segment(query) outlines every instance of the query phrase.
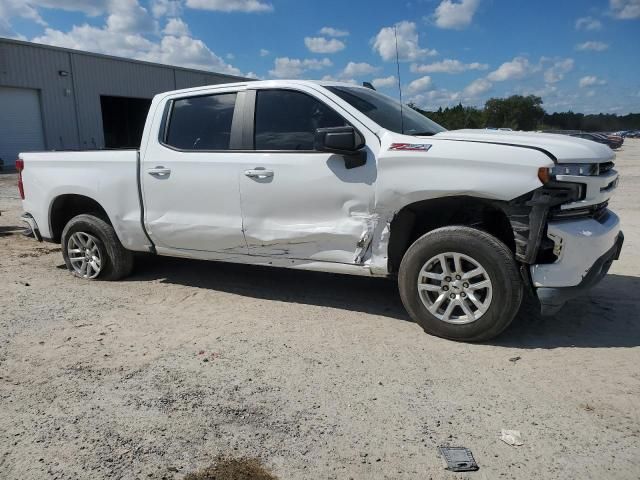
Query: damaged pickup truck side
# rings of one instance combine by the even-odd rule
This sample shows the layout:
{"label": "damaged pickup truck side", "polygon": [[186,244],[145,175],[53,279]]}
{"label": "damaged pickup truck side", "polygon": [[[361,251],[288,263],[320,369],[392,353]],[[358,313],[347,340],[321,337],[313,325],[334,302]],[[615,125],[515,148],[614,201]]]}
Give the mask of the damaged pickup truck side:
{"label": "damaged pickup truck side", "polygon": [[605,275],[624,242],[617,216],[606,207],[618,181],[610,148],[593,142],[559,135],[477,130],[448,131],[416,112],[371,89],[332,82],[290,81],[259,81],[194,88],[158,94],[152,102],[139,150],[31,153],[21,154],[17,164],[25,218],[36,238],[61,243],[65,262],[71,274],[86,279],[118,280],[132,272],[133,252],[396,278],[406,311],[429,333],[456,340],[482,341],[500,334],[516,316],[525,291],[536,293],[544,313],[553,314],[569,299],[591,287]]}

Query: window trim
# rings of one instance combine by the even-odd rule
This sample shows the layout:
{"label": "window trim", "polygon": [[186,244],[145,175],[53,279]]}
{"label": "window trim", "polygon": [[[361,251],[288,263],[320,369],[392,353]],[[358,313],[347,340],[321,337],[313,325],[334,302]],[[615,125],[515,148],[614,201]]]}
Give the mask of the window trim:
{"label": "window trim", "polygon": [[315,150],[296,150],[280,149],[268,150],[255,148],[255,114],[257,110],[257,92],[262,91],[290,91],[306,95],[317,101],[333,111],[337,115],[344,120],[347,125],[352,127],[359,134],[365,139],[365,149],[366,145],[366,138],[356,126],[348,120],[339,112],[325,101],[306,91],[291,87],[284,87],[248,88],[247,93],[253,93],[253,99],[248,95],[245,102],[245,108],[243,138],[250,138],[251,150],[246,150],[246,152],[255,153],[281,153],[294,154],[298,153],[315,154],[327,154],[331,152]]}
{"label": "window trim", "polygon": [[[199,150],[189,149],[184,149],[168,144],[166,140],[168,135],[170,124],[175,102],[181,100],[195,98],[229,94],[235,94],[236,98],[234,106],[234,110],[232,118],[230,134],[230,148],[235,134],[234,129],[238,128],[242,129],[242,123],[237,124],[236,116],[242,115],[244,111],[244,103],[239,95],[245,92],[242,90],[227,90],[229,91],[201,93],[197,95],[188,95],[170,98],[166,101],[158,133],[158,142],[164,147],[177,152],[186,153],[217,153],[242,152],[242,149],[203,149]],[[242,135],[242,130],[239,134]]]}

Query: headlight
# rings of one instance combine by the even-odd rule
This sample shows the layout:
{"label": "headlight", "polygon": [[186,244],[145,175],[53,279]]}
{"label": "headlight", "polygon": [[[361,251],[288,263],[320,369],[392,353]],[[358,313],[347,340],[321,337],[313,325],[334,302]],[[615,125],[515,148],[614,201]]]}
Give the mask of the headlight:
{"label": "headlight", "polygon": [[584,164],[561,164],[554,166],[551,170],[551,175],[555,176],[557,175],[580,176],[599,176],[599,164],[595,163],[586,163]]}

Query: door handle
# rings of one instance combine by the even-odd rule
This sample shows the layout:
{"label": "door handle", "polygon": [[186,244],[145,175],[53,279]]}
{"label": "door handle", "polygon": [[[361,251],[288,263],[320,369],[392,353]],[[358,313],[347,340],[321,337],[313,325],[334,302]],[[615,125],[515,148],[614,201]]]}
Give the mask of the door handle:
{"label": "door handle", "polygon": [[164,166],[157,166],[154,168],[147,169],[147,173],[152,176],[159,178],[165,178],[169,176],[171,172],[171,169],[163,167]]}
{"label": "door handle", "polygon": [[256,178],[261,179],[270,178],[274,176],[274,172],[271,170],[267,170],[263,168],[257,168],[255,169],[251,169],[247,170],[244,172],[245,176],[249,177],[250,178]]}

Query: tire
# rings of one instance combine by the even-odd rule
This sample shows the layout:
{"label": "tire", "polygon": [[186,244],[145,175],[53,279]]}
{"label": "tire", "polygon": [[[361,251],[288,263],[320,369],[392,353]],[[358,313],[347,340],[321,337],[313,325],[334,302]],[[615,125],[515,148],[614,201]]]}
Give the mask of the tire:
{"label": "tire", "polygon": [[[451,226],[434,230],[422,236],[411,245],[403,257],[399,270],[398,281],[402,301],[409,314],[427,333],[448,339],[469,342],[485,341],[495,337],[507,328],[519,310],[523,295],[523,285],[513,253],[504,243],[484,231],[464,226]],[[484,270],[477,276],[471,277],[465,282],[465,278],[478,271],[478,265]],[[442,258],[452,276],[445,274]],[[447,317],[448,304],[455,304]],[[456,280],[455,270],[459,270],[461,280]],[[463,311],[462,300],[468,309]]]}
{"label": "tire", "polygon": [[[112,226],[98,216],[91,214],[81,214],[71,219],[64,228],[61,239],[61,244],[64,261],[68,269],[73,275],[83,279],[112,281],[121,279],[129,275],[133,268],[133,254],[122,246]],[[84,271],[81,266],[86,264],[89,264]],[[91,251],[85,256],[87,249]],[[95,265],[99,267],[96,271]],[[81,257],[85,259],[83,263]]]}

